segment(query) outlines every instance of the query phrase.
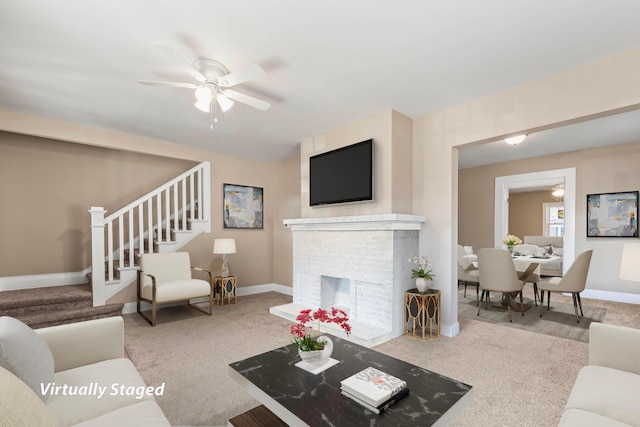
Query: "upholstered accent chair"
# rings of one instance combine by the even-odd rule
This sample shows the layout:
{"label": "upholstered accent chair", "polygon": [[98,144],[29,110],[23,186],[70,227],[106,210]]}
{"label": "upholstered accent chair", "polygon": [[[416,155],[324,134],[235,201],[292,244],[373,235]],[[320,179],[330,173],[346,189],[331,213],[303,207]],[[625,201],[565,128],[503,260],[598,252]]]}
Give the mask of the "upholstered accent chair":
{"label": "upholstered accent chair", "polygon": [[[156,314],[158,304],[186,301],[191,306],[212,316],[214,291],[211,272],[203,269],[191,266],[189,252],[174,252],[172,253],[161,253],[143,254],[140,258],[140,268],[138,272],[138,284],[137,312],[154,327],[156,323]],[[209,297],[209,306],[207,310],[190,303],[191,298]],[[192,278],[192,270],[208,273],[208,281]],[[150,318],[141,311],[141,304],[142,300],[151,304],[151,314]]]}
{"label": "upholstered accent chair", "polygon": [[483,248],[478,250],[478,258],[479,284],[481,292],[477,316],[479,316],[483,300],[486,294],[485,310],[490,302],[490,292],[500,292],[503,296],[503,301],[507,307],[509,320],[512,323],[511,302],[514,294],[520,294],[520,309],[523,317],[524,315],[524,306],[522,292],[525,282],[519,278],[509,252],[501,249],[489,248]]}
{"label": "upholstered accent chair", "polygon": [[550,298],[551,292],[572,293],[573,301],[577,321],[579,324],[578,306],[580,310],[580,316],[583,316],[580,294],[585,288],[589,268],[593,250],[587,250],[578,255],[569,269],[563,277],[558,277],[544,278],[538,283],[538,287],[541,293],[540,318],[543,314],[544,291],[547,291],[547,309],[550,310]]}
{"label": "upholstered accent chair", "polygon": [[464,297],[466,297],[467,285],[474,286],[476,289],[477,304],[479,304],[479,274],[478,270],[469,259],[465,257],[466,253],[464,246],[458,245],[457,250],[458,272],[458,286],[464,285]]}

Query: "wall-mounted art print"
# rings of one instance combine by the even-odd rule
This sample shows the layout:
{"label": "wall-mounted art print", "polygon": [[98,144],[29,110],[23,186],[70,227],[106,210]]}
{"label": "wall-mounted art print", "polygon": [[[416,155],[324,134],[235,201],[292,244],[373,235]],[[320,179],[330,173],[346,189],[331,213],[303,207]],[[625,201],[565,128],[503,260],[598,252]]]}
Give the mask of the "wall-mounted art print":
{"label": "wall-mounted art print", "polygon": [[587,237],[639,237],[638,228],[638,191],[627,192],[594,194],[587,195]]}
{"label": "wall-mounted art print", "polygon": [[224,222],[224,228],[238,228],[259,229],[263,229],[263,188],[238,185],[228,184],[223,184],[223,202],[224,210],[223,214]]}

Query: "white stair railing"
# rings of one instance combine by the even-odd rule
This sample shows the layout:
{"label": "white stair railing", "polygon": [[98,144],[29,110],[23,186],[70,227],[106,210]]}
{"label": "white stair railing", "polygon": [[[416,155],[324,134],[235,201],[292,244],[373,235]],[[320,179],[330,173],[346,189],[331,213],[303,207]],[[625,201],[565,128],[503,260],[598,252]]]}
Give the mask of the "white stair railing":
{"label": "white stair railing", "polygon": [[157,252],[155,242],[159,244],[172,241],[172,230],[178,233],[189,231],[189,224],[199,220],[206,224],[204,232],[210,232],[210,162],[203,162],[110,215],[105,217],[106,211],[101,207],[92,207],[89,211],[91,215],[92,243],[92,281],[94,306],[104,305],[106,298],[106,283],[116,280],[116,269],[134,268],[136,254]]}

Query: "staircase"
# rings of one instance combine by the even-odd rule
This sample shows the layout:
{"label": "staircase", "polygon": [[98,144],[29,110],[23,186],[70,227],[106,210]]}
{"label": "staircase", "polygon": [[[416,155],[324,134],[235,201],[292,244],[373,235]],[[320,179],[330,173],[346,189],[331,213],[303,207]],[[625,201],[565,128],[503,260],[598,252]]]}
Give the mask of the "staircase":
{"label": "staircase", "polygon": [[68,323],[121,315],[123,304],[110,304],[93,308],[91,288],[88,284],[73,285],[57,286],[18,290],[0,292],[0,315],[17,318],[34,329]]}
{"label": "staircase", "polygon": [[210,163],[203,162],[107,217],[102,207],[91,207],[92,264],[87,284],[43,287],[32,289],[23,289],[0,292],[0,316],[12,316],[35,328],[117,315],[122,313],[123,304],[106,304],[106,300],[136,280],[139,254],[144,253],[176,251],[199,234],[211,232],[210,207]]}

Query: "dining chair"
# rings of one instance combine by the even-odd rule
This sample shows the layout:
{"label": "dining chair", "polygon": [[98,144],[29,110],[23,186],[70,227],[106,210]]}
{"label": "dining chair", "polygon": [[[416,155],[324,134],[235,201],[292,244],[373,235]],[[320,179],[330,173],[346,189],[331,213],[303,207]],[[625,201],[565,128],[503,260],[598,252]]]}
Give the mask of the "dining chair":
{"label": "dining chair", "polygon": [[511,303],[511,299],[520,294],[520,309],[523,317],[524,315],[524,305],[522,293],[525,282],[519,278],[512,260],[510,253],[502,249],[486,248],[478,249],[478,259],[479,285],[481,292],[477,316],[479,316],[483,299],[486,294],[485,310],[490,302],[490,292],[500,292],[503,296],[503,303],[507,305],[509,321],[512,322]]}
{"label": "dining chair", "polygon": [[464,256],[468,254],[462,245],[458,245],[457,251],[458,269],[458,285],[464,285],[464,296],[466,299],[466,293],[467,285],[474,286],[476,289],[476,293],[477,305],[479,305],[479,274],[478,270],[469,259]]}
{"label": "dining chair", "polygon": [[577,321],[579,324],[578,305],[580,310],[580,316],[583,316],[580,294],[585,288],[589,268],[593,250],[587,250],[578,255],[566,273],[563,277],[555,277],[543,278],[538,284],[538,288],[541,292],[540,297],[541,301],[540,308],[540,318],[543,314],[544,291],[547,291],[547,309],[550,310],[550,298],[551,292],[571,293]]}

